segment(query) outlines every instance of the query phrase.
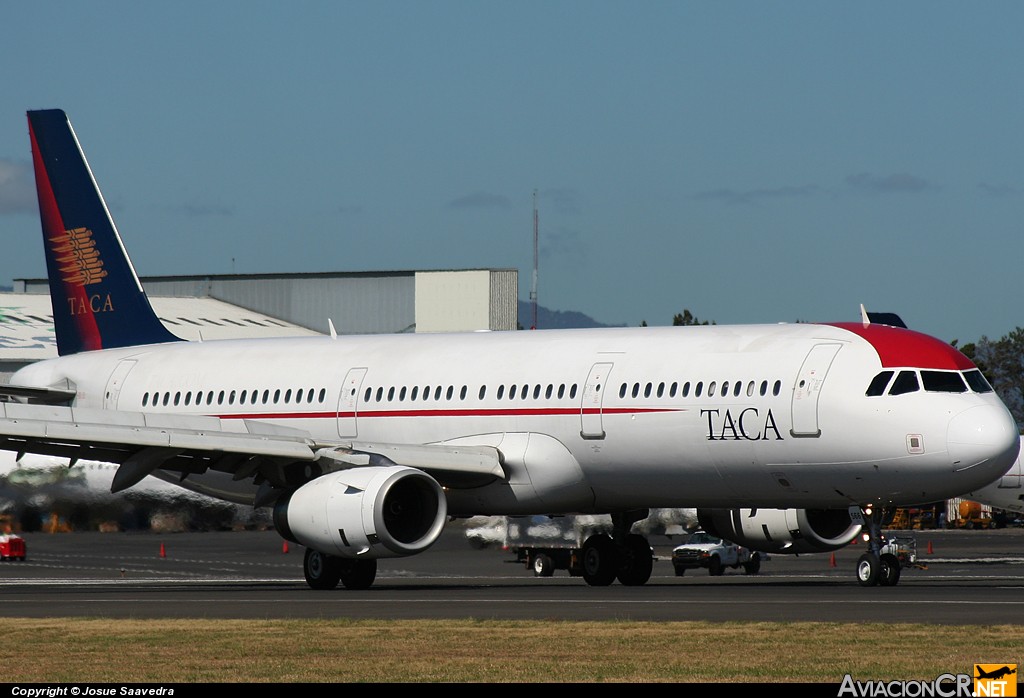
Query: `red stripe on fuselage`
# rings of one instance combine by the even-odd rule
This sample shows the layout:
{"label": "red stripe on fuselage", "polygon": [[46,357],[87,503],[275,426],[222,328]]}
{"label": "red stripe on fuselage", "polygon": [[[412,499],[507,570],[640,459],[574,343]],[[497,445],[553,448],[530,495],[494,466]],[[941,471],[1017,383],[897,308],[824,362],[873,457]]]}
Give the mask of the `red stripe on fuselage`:
{"label": "red stripe on fuselage", "polygon": [[851,332],[861,337],[871,344],[879,355],[882,366],[887,368],[908,367],[944,370],[966,370],[975,368],[974,363],[951,345],[931,336],[911,330],[883,325],[856,323],[830,323],[831,325]]}
{"label": "red stripe on fuselage", "polygon": [[[53,248],[53,238],[63,239],[66,230],[40,150],[30,120],[29,124],[37,189],[44,240],[49,258],[52,262],[54,269],[50,270],[50,274],[60,273]],[[57,298],[51,298],[54,314],[66,314],[71,316],[82,342],[81,350],[94,350],[102,348],[102,339],[85,290],[84,286],[63,282],[66,299],[71,307],[61,308],[56,307]]]}
{"label": "red stripe on fuselage", "polygon": [[[435,409],[413,410],[370,410],[354,412],[290,412],[268,413],[247,413],[212,415],[221,419],[310,419],[410,417],[414,418],[431,417],[484,417],[507,416],[523,417],[542,416],[570,416],[581,415],[581,408],[524,408],[522,409],[471,409],[453,410]],[[590,408],[582,410],[582,414],[644,414],[688,411],[684,409],[658,408],[611,408],[605,409]]]}

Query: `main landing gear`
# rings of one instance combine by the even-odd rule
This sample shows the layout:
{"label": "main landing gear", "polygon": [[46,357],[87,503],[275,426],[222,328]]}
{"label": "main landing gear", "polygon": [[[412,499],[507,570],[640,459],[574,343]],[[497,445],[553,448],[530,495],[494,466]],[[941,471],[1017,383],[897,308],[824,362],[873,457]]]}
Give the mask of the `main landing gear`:
{"label": "main landing gear", "polygon": [[328,555],[307,547],[303,564],[304,575],[308,585],[314,590],[328,590],[336,588],[340,581],[346,589],[360,590],[369,588],[374,582],[377,569],[376,559],[358,560]]}
{"label": "main landing gear", "polygon": [[587,583],[592,586],[608,586],[617,578],[624,586],[639,586],[645,584],[650,578],[653,566],[653,553],[645,536],[629,533],[632,524],[648,516],[648,512],[644,510],[616,514],[612,514],[613,526],[612,537],[602,533],[591,535],[584,543],[582,549],[582,575]]}
{"label": "main landing gear", "polygon": [[901,566],[899,558],[890,552],[883,552],[886,541],[882,531],[882,524],[885,511],[868,506],[860,509],[868,547],[868,551],[859,557],[856,567],[856,575],[858,583],[862,586],[896,586],[900,578]]}

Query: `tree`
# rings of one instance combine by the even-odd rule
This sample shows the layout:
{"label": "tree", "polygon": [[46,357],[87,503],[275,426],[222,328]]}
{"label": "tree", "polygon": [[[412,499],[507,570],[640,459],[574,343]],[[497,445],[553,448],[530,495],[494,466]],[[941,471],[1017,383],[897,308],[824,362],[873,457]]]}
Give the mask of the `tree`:
{"label": "tree", "polygon": [[690,326],[716,324],[705,321],[701,321],[695,316],[688,309],[684,309],[683,313],[674,315],[672,325],[675,326]]}
{"label": "tree", "polygon": [[965,345],[961,351],[975,362],[982,371],[1018,423],[1024,423],[1024,328],[1018,327],[998,340],[993,341],[984,336],[974,345]]}

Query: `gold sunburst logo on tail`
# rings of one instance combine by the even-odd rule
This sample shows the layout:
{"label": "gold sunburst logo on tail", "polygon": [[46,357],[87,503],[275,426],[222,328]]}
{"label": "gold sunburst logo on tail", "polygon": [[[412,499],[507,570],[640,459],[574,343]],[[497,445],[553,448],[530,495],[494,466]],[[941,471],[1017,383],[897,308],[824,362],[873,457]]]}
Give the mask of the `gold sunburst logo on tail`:
{"label": "gold sunburst logo on tail", "polygon": [[65,230],[62,235],[49,238],[64,283],[84,286],[96,283],[108,275],[96,246],[92,231],[83,227]]}

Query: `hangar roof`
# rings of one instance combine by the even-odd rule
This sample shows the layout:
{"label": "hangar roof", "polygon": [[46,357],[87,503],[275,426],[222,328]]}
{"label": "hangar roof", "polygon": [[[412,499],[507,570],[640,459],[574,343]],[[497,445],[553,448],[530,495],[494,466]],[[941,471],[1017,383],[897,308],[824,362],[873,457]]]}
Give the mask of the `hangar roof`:
{"label": "hangar roof", "polygon": [[[157,315],[175,335],[188,340],[205,340],[278,336],[314,336],[320,333],[256,312],[212,298],[151,297],[150,301]],[[57,357],[50,297],[46,295],[19,293],[0,293],[0,361],[32,361]]]}

